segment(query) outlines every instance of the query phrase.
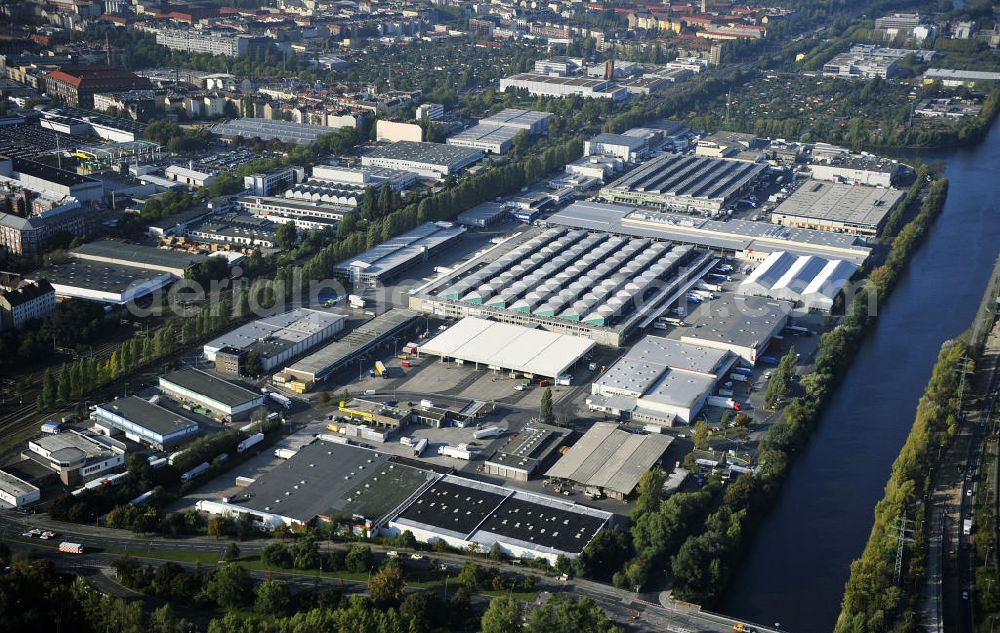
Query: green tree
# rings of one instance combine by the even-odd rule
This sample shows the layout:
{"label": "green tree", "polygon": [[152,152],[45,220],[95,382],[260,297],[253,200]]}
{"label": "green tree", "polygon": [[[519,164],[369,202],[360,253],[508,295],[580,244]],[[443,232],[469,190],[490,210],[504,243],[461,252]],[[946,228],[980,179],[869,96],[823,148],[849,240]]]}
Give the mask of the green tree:
{"label": "green tree", "polygon": [[223,566],[216,570],[205,584],[205,594],[219,606],[228,609],[235,609],[249,605],[253,599],[253,582],[247,571],[241,566],[231,563]]}
{"label": "green tree", "polygon": [[277,228],[275,237],[277,246],[283,250],[287,250],[291,248],[295,245],[297,238],[297,230],[294,222],[284,222]]}
{"label": "green tree", "polygon": [[693,435],[694,447],[699,450],[706,450],[709,445],[709,428],[703,420],[699,420],[695,425]]}
{"label": "green tree", "polygon": [[292,596],[286,584],[278,580],[267,579],[257,589],[254,604],[254,610],[261,615],[276,617],[288,615],[292,605]]}
{"label": "green tree", "polygon": [[255,349],[251,349],[248,353],[244,365],[244,373],[249,376],[256,377],[263,375],[264,369],[262,361],[259,352]]}
{"label": "green tree", "polygon": [[55,405],[57,394],[57,386],[56,381],[50,368],[47,368],[43,374],[42,385],[40,395],[40,399],[45,409],[52,409]]}
{"label": "green tree", "polygon": [[551,388],[546,387],[541,397],[540,410],[540,421],[546,424],[553,424],[555,420],[555,414],[554,416]]}
{"label": "green tree", "polygon": [[369,571],[372,565],[372,556],[370,546],[355,545],[350,548],[345,559],[345,566],[346,570],[354,573],[361,573]]}
{"label": "green tree", "polygon": [[389,564],[373,575],[368,583],[369,594],[379,608],[398,607],[404,597],[405,587],[402,571],[397,564]]}
{"label": "green tree", "polygon": [[240,555],[240,549],[235,542],[230,542],[226,547],[223,553],[223,559],[227,562],[233,562],[239,559]]}
{"label": "green tree", "polygon": [[520,633],[523,629],[520,605],[511,597],[504,596],[493,599],[481,618],[481,633]]}

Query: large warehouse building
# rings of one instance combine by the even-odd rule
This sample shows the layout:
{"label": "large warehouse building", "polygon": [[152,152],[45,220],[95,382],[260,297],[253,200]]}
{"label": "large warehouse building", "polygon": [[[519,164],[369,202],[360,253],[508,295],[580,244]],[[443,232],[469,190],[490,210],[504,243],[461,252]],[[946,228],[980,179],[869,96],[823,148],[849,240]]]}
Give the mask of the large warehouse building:
{"label": "large warehouse building", "polygon": [[553,113],[512,108],[506,108],[488,117],[479,120],[480,124],[503,126],[526,131],[531,134],[547,134],[549,121],[555,117]]}
{"label": "large warehouse building", "polygon": [[385,534],[396,535],[408,530],[421,542],[430,543],[441,541],[464,551],[472,549],[487,553],[495,544],[507,556],[520,559],[545,558],[551,565],[560,556],[571,559],[578,557],[589,542],[608,525],[613,514],[558,499],[454,476],[448,474],[425,490],[388,523]]}
{"label": "large warehouse building", "polygon": [[612,82],[602,79],[583,77],[563,77],[532,73],[521,73],[500,79],[500,91],[505,92],[511,88],[518,90],[527,90],[530,95],[536,96],[562,97],[575,95],[586,98],[603,98],[615,101],[622,101],[628,98],[628,90]]}
{"label": "large warehouse building", "polygon": [[410,298],[410,307],[419,311],[449,318],[475,316],[589,338],[600,344],[618,346],[635,329],[641,320],[661,307],[678,300],[715,262],[705,253],[688,246],[653,241],[647,238],[628,238],[580,230],[552,229],[528,229],[467,262],[449,274],[423,287]]}
{"label": "large warehouse building", "polygon": [[0,501],[11,507],[20,508],[40,500],[40,489],[25,481],[13,475],[0,470]]}
{"label": "large warehouse building", "polygon": [[334,270],[335,275],[357,286],[374,287],[393,278],[414,265],[427,260],[441,251],[455,244],[467,230],[463,227],[447,222],[428,222],[405,233],[389,239],[357,256],[339,263]]}
{"label": "large warehouse building", "polygon": [[752,272],[738,287],[739,294],[774,298],[789,301],[810,310],[831,311],[835,299],[857,270],[856,266],[841,260],[829,260],[817,257],[797,256],[784,252],[774,252]]}
{"label": "large warehouse building", "polygon": [[547,477],[569,481],[588,488],[603,491],[607,496],[623,500],[629,497],[638,485],[640,478],[660,461],[673,439],[670,435],[655,434],[643,435],[630,433],[619,429],[616,423],[598,422],[591,427],[563,456],[546,474]]}
{"label": "large warehouse building", "polygon": [[627,173],[601,190],[600,197],[611,202],[632,204],[659,209],[677,210],[715,216],[727,206],[755,190],[767,176],[768,168],[767,163],[755,163],[738,160],[675,154],[667,154],[662,157],[650,161]]}
{"label": "large warehouse building", "polygon": [[159,450],[167,450],[193,438],[200,430],[197,422],[137,396],[129,396],[98,405],[93,409],[92,416],[97,425],[122,431],[129,439],[149,445]]}
{"label": "large warehouse building", "polygon": [[184,277],[186,271],[203,262],[207,256],[168,250],[116,240],[106,239],[83,244],[68,253],[72,259],[91,261],[124,266],[136,266],[155,271],[170,273],[179,278]]}
{"label": "large warehouse building", "polygon": [[443,360],[455,360],[498,371],[520,372],[530,377],[540,377],[557,378],[565,374],[595,346],[594,341],[581,337],[550,332],[507,323],[502,323],[468,316],[432,339],[419,346],[420,353],[439,357]]}
{"label": "large warehouse building", "polygon": [[775,224],[858,235],[877,236],[887,219],[905,197],[905,192],[901,190],[861,185],[851,185],[815,180],[809,180],[803,183],[771,212],[771,222]]}
{"label": "large warehouse building", "polygon": [[738,358],[726,350],[687,343],[655,336],[646,336],[637,343],[592,384],[592,394],[586,401],[591,410],[606,412],[626,420],[667,426],[690,423],[700,411],[718,381],[732,366]]}
{"label": "large warehouse building", "polygon": [[466,129],[447,139],[446,144],[481,150],[487,153],[498,154],[506,154],[513,146],[513,139],[520,130],[518,128],[481,123]]}
{"label": "large warehouse building", "polygon": [[362,165],[395,169],[414,173],[425,178],[440,179],[456,173],[483,158],[484,154],[481,150],[439,143],[402,141],[379,147],[362,156]]}
{"label": "large warehouse building", "polygon": [[664,240],[697,246],[752,261],[762,261],[775,251],[787,251],[795,254],[840,259],[859,265],[867,259],[871,251],[864,237],[792,227],[782,227],[766,222],[735,219],[719,220],[645,210],[630,206],[591,202],[577,202],[546,219],[546,224],[570,228],[608,232],[617,235]]}
{"label": "large warehouse building", "polygon": [[344,328],[346,316],[305,308],[298,308],[291,311],[254,321],[229,332],[204,345],[204,353],[209,362],[216,362],[220,352],[230,356],[241,356],[253,350],[258,353],[264,371],[269,371],[332,337]]}
{"label": "large warehouse building", "polygon": [[190,367],[173,371],[159,378],[159,388],[167,396],[180,402],[205,408],[215,417],[228,421],[238,420],[248,417],[258,408],[264,404],[265,396],[195,368]]}
{"label": "large warehouse building", "polygon": [[351,526],[358,534],[394,536],[409,530],[421,543],[444,541],[454,547],[488,552],[496,543],[507,556],[529,559],[539,557],[554,563],[559,555],[574,559],[609,522],[613,514],[558,499],[438,473],[415,466],[405,460],[362,447],[318,440],[297,450],[296,454],[260,476],[247,488],[224,502],[200,501],[197,508],[216,514],[248,514],[267,525],[301,525],[329,522]]}
{"label": "large warehouse building", "polygon": [[323,380],[348,364],[357,362],[379,346],[387,344],[393,337],[402,335],[413,327],[418,318],[417,313],[400,309],[391,309],[354,329],[338,340],[323,347],[311,354],[286,367],[280,376],[282,380],[296,379],[309,386]]}
{"label": "large warehouse building", "polygon": [[775,337],[779,336],[793,310],[793,304],[782,300],[725,293],[717,299],[700,304],[683,318],[685,325],[675,328],[670,334],[670,338],[686,343],[728,351],[738,356],[748,365],[754,365]]}

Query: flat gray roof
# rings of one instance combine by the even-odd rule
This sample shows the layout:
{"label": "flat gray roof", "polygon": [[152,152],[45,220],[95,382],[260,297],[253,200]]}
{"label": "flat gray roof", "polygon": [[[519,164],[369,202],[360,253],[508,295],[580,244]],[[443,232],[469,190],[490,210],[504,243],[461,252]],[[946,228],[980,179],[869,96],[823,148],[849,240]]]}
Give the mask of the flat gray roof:
{"label": "flat gray roof", "polygon": [[156,434],[165,436],[178,431],[198,426],[196,422],[150,402],[140,397],[133,395],[100,404],[99,408],[121,417]]}
{"label": "flat gray roof", "polygon": [[246,349],[260,340],[286,346],[306,339],[347,318],[342,315],[301,307],[290,311],[259,319],[239,327],[214,339],[205,345],[206,348],[217,350],[226,347],[232,347],[239,350]]}
{"label": "flat gray roof", "polygon": [[7,472],[0,470],[0,488],[9,493],[15,496],[21,496],[40,489],[23,480]]}
{"label": "flat gray roof", "polygon": [[130,287],[158,279],[162,280],[164,285],[175,279],[171,273],[134,266],[75,259],[37,271],[34,275],[34,279],[47,279],[52,285],[57,285],[116,294],[124,294]]}
{"label": "flat gray roof", "polygon": [[800,185],[791,195],[774,209],[773,213],[818,220],[823,220],[843,223],[854,226],[877,228],[882,224],[886,217],[905,196],[905,192],[901,190],[814,180],[808,180]]}
{"label": "flat gray roof", "polygon": [[206,260],[208,256],[164,249],[112,239],[102,239],[82,245],[70,251],[71,256],[78,258],[88,258],[95,257],[111,259],[139,267],[150,265],[183,269],[190,268]]}
{"label": "flat gray roof", "polygon": [[675,328],[670,334],[671,338],[688,342],[708,341],[743,347],[759,347],[765,345],[787,320],[793,309],[792,302],[763,297],[746,296],[724,293],[717,298],[697,305],[684,319],[686,325]]}
{"label": "flat gray roof", "polygon": [[623,134],[601,133],[587,141],[591,143],[595,143],[624,146],[634,150],[647,146],[647,142],[646,138]]}
{"label": "flat gray roof", "polygon": [[604,488],[627,496],[633,491],[642,475],[651,469],[667,450],[673,438],[667,435],[653,434],[645,435],[633,434],[620,430],[616,423],[598,422],[593,425],[545,475],[552,477],[570,480],[583,485]]}
{"label": "flat gray roof", "polygon": [[369,152],[366,157],[407,161],[439,166],[451,166],[481,156],[481,151],[469,148],[441,143],[399,141],[388,145],[381,146]]}
{"label": "flat gray roof", "polygon": [[502,143],[511,141],[519,131],[517,128],[498,125],[480,123],[468,128],[449,138],[448,141]]}
{"label": "flat gray roof", "polygon": [[335,131],[334,128],[317,125],[304,124],[286,121],[247,117],[233,120],[217,124],[209,128],[212,133],[224,136],[240,136],[246,138],[258,137],[264,140],[278,139],[284,142],[307,144],[315,142],[318,137]]}
{"label": "flat gray roof", "polygon": [[460,224],[467,224],[474,223],[478,220],[486,221],[507,212],[502,204],[494,202],[486,202],[469,209],[459,214],[455,220]]}
{"label": "flat gray roof", "polygon": [[506,77],[507,80],[525,81],[543,83],[589,88],[594,89],[610,83],[604,79],[598,79],[583,77],[573,77],[553,76],[535,73],[521,73]]}
{"label": "flat gray roof", "polygon": [[529,129],[534,126],[555,116],[553,113],[512,108],[507,108],[485,118],[479,120],[480,123],[513,127],[521,129]]}
{"label": "flat gray roof", "polygon": [[295,455],[258,477],[253,484],[230,499],[233,504],[306,522],[318,516],[339,517],[358,515],[374,521],[379,521],[438,476],[434,473],[395,462],[388,455],[360,447],[321,441],[316,441],[299,449]]}
{"label": "flat gray roof", "polygon": [[193,367],[189,367],[171,372],[161,377],[160,381],[172,384],[202,395],[230,407],[236,407],[261,397],[260,394]]}

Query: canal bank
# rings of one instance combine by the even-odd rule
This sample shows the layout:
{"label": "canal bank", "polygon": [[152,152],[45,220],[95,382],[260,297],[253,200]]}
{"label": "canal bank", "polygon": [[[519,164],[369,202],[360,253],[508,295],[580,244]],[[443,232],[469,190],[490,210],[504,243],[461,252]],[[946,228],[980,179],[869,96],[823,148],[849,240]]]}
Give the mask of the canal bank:
{"label": "canal bank", "polygon": [[924,162],[942,161],[951,186],[945,208],[885,305],[879,305],[880,315],[809,443],[793,464],[777,504],[756,532],[755,539],[727,595],[722,612],[762,623],[780,623],[782,628],[801,633],[832,630],[851,561],[861,553],[871,528],[874,505],[883,493],[891,465],[909,431],[918,398],[926,383],[941,343],[967,329],[977,309],[1000,244],[1000,205],[997,180],[1000,173],[1000,126],[994,126],[983,143],[973,148],[923,154]]}

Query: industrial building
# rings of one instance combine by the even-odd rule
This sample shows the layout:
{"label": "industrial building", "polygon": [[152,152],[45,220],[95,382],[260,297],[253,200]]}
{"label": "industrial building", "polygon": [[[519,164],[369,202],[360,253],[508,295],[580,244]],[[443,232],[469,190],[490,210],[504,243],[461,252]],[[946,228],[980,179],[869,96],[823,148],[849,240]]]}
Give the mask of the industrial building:
{"label": "industrial building", "polygon": [[527,90],[530,95],[535,96],[562,97],[576,95],[585,98],[603,98],[615,101],[622,101],[628,98],[628,90],[608,80],[583,77],[563,77],[532,73],[521,73],[500,79],[500,92],[505,92],[509,89]]}
{"label": "industrial building", "polygon": [[649,148],[647,139],[642,137],[620,134],[602,133],[584,142],[584,156],[599,156],[616,157],[627,163],[635,163],[647,156]]}
{"label": "industrial building", "polygon": [[483,473],[496,476],[517,481],[528,481],[536,472],[543,468],[557,451],[570,433],[570,429],[548,426],[533,422],[515,435],[511,436],[506,443],[483,463]]}
{"label": "industrial building", "polygon": [[194,243],[227,247],[235,247],[236,249],[273,248],[277,247],[277,225],[269,218],[237,212],[230,212],[205,217],[191,224],[184,235],[186,240]]}
{"label": "industrial building", "polygon": [[747,365],[754,365],[773,339],[778,336],[786,324],[794,306],[791,302],[775,299],[724,293],[719,298],[701,303],[683,318],[684,325],[675,328],[670,334],[670,338],[686,343],[728,351],[736,355]]}
{"label": "industrial building", "polygon": [[790,301],[809,310],[831,311],[835,299],[857,270],[857,266],[841,260],[830,260],[817,257],[797,256],[781,251],[772,253],[739,285],[738,292],[743,295],[768,297]]}
{"label": "industrial building", "polygon": [[288,366],[284,370],[276,379],[285,380],[297,380],[309,385],[324,380],[338,370],[352,363],[358,362],[373,350],[389,341],[392,337],[401,336],[413,327],[419,316],[409,310],[391,309],[356,328],[337,341],[326,346]]}
{"label": "industrial building", "polygon": [[186,272],[204,261],[207,256],[163,249],[111,239],[102,239],[84,244],[70,251],[69,256],[74,259],[116,265],[138,267],[150,270],[168,273],[182,279]]}
{"label": "industrial building", "polygon": [[169,181],[180,183],[192,188],[199,188],[206,187],[214,183],[217,176],[211,173],[199,171],[182,165],[171,165],[165,168],[164,173],[165,177]]}
{"label": "industrial building", "polygon": [[326,126],[307,124],[271,119],[244,117],[213,125],[208,130],[214,134],[226,137],[241,137],[247,139],[258,138],[267,141],[276,139],[284,143],[307,144],[315,143],[319,136],[330,133],[334,129]]}
{"label": "industrial building", "polygon": [[300,227],[317,222],[334,223],[339,222],[345,215],[355,212],[355,207],[346,205],[334,204],[283,197],[257,196],[236,197],[235,203],[238,207],[258,217],[270,219],[275,222],[283,223],[291,221]]}
{"label": "industrial building", "polygon": [[15,181],[24,188],[58,198],[72,198],[82,203],[104,201],[104,185],[102,181],[43,163],[23,158],[0,156],[0,176]]}
{"label": "industrial building", "polygon": [[305,308],[297,308],[288,312],[260,319],[244,325],[221,336],[204,345],[204,353],[209,362],[216,362],[216,355],[222,350],[230,354],[242,354],[256,351],[265,372],[269,371],[329,339],[344,328],[347,318],[341,315]]}
{"label": "industrial building", "polygon": [[737,357],[726,350],[687,343],[655,336],[645,336],[631,348],[593,383],[587,403],[592,410],[605,412],[623,419],[666,426],[691,423],[700,411],[719,380],[736,363]]}
{"label": "industrial building", "polygon": [[485,202],[463,212],[458,215],[455,222],[460,225],[476,228],[486,228],[507,221],[511,219],[511,214],[503,204],[495,202]]}
{"label": "industrial building", "polygon": [[650,161],[627,173],[601,190],[600,197],[611,202],[618,202],[648,207],[717,216],[723,209],[756,189],[767,176],[768,167],[767,163],[756,163],[737,160],[675,154],[668,154]]}
{"label": "industrial building", "polygon": [[878,235],[889,216],[905,198],[905,191],[895,189],[845,184],[815,180],[805,181],[772,211],[770,221],[775,224],[873,237]]}
{"label": "industrial building", "polygon": [[24,507],[40,500],[40,489],[7,472],[0,471],[0,502],[14,508],[19,508]]}
{"label": "industrial building", "polygon": [[581,230],[568,230],[560,227],[545,230],[533,228],[517,234],[426,285],[409,297],[411,309],[441,317],[454,318],[473,316],[587,338],[599,344],[619,346],[646,316],[679,298],[710,268],[714,261],[705,253],[689,246],[658,242],[645,238],[628,238]]}
{"label": "industrial building", "polygon": [[174,282],[178,278],[170,273],[138,267],[76,259],[72,259],[64,263],[58,264],[37,271],[37,277],[32,281],[48,280],[58,298],[75,298],[120,306],[143,297]]}
{"label": "industrial building", "polygon": [[508,127],[524,130],[531,134],[547,134],[549,121],[556,117],[553,113],[512,108],[506,108],[490,116],[479,120],[480,124],[492,125]]}
{"label": "industrial building", "polygon": [[418,347],[420,353],[458,362],[499,371],[518,372],[530,377],[547,377],[555,379],[565,374],[595,346],[594,341],[576,336],[560,334],[513,324],[493,321],[472,317],[467,317]]}
{"label": "industrial building", "polygon": [[895,185],[905,170],[904,166],[896,160],[864,154],[853,154],[842,148],[832,145],[817,143],[811,149],[811,159],[808,167],[810,175],[813,179],[852,184],[859,184],[889,188]]}
{"label": "industrial building", "polygon": [[673,439],[670,435],[655,434],[643,435],[630,433],[619,429],[616,423],[598,422],[593,425],[562,457],[555,465],[546,472],[547,477],[569,481],[595,491],[600,491],[612,498],[624,500],[632,494],[639,482],[640,478],[660,461]]}
{"label": "industrial building", "polygon": [[335,275],[357,286],[374,287],[396,277],[402,272],[416,264],[427,260],[441,251],[455,244],[467,229],[448,222],[428,222],[398,236],[391,238],[351,259],[339,263],[334,269]]}
{"label": "industrial building", "polygon": [[499,155],[505,154],[512,149],[514,136],[520,131],[518,128],[480,123],[464,130],[447,139],[447,144],[481,150],[485,152]]}
{"label": "industrial building", "polygon": [[156,395],[150,401],[133,395],[111,401],[94,407],[91,415],[96,427],[107,430],[106,435],[114,435],[114,430],[123,431],[128,439],[149,445],[158,450],[167,450],[193,438],[199,431],[198,423],[156,404]]}
{"label": "industrial building", "polygon": [[880,77],[884,79],[895,77],[901,73],[900,62],[909,55],[913,55],[922,62],[928,62],[934,57],[934,51],[890,48],[881,47],[870,44],[855,44],[847,51],[836,55],[823,66],[823,75],[828,77],[847,78],[866,78]]}
{"label": "industrial building", "polygon": [[337,183],[316,179],[311,179],[307,181],[293,185],[283,192],[283,197],[290,199],[330,204],[353,211],[358,207],[365,191],[365,187],[360,185]]}
{"label": "industrial building", "polygon": [[348,167],[348,166],[322,164],[313,166],[312,177],[317,180],[351,185],[380,187],[384,184],[387,184],[397,191],[402,191],[416,185],[419,179],[418,175],[411,172],[402,170],[371,166]]}
{"label": "industrial building", "polygon": [[402,141],[379,147],[362,156],[362,165],[395,169],[414,173],[424,178],[441,179],[458,172],[483,158],[484,154],[481,150],[439,143]]}
{"label": "industrial building", "polygon": [[56,472],[65,485],[74,485],[124,465],[124,448],[118,446],[109,438],[70,431],[38,437],[28,442],[28,452],[21,454]]}
{"label": "industrial building", "polygon": [[591,202],[577,202],[546,219],[546,224],[576,229],[602,231],[617,235],[662,240],[694,245],[751,261],[762,261],[774,251],[788,251],[796,254],[841,259],[860,265],[870,256],[871,249],[864,237],[792,227],[781,227],[768,222],[733,219],[718,220],[645,210],[630,206]]}
{"label": "industrial building", "polygon": [[924,83],[930,83],[936,81],[940,81],[944,86],[953,87],[964,85],[973,85],[977,83],[1000,83],[1000,72],[979,71],[954,69],[930,68],[925,71],[923,77]]}
{"label": "industrial building", "polygon": [[262,173],[253,174],[244,177],[244,186],[253,196],[267,196],[283,192],[292,186],[305,180],[305,168],[296,166],[286,166]]}
{"label": "industrial building", "polygon": [[409,530],[419,542],[430,543],[441,541],[464,551],[472,549],[487,553],[495,544],[507,556],[520,559],[544,558],[551,564],[560,556],[571,559],[578,557],[586,546],[610,521],[612,514],[558,499],[454,476],[446,475],[424,490],[396,516],[389,521],[383,532],[392,536]]}
{"label": "industrial building", "polygon": [[212,415],[227,422],[243,419],[250,417],[252,413],[264,404],[265,396],[258,392],[252,391],[196,368],[189,367],[170,372],[159,378],[159,388],[167,396],[179,402],[204,408]]}
{"label": "industrial building", "polygon": [[272,524],[303,525],[321,522],[350,523],[368,536],[375,535],[389,514],[411,499],[439,476],[435,473],[401,463],[388,455],[360,447],[319,440],[300,448],[294,456],[285,460],[269,471],[257,476],[253,484],[231,498],[221,510],[235,513],[248,510]]}
{"label": "industrial building", "polygon": [[568,174],[605,181],[623,171],[624,167],[624,161],[619,158],[607,156],[584,156],[576,160],[566,164],[565,171]]}

